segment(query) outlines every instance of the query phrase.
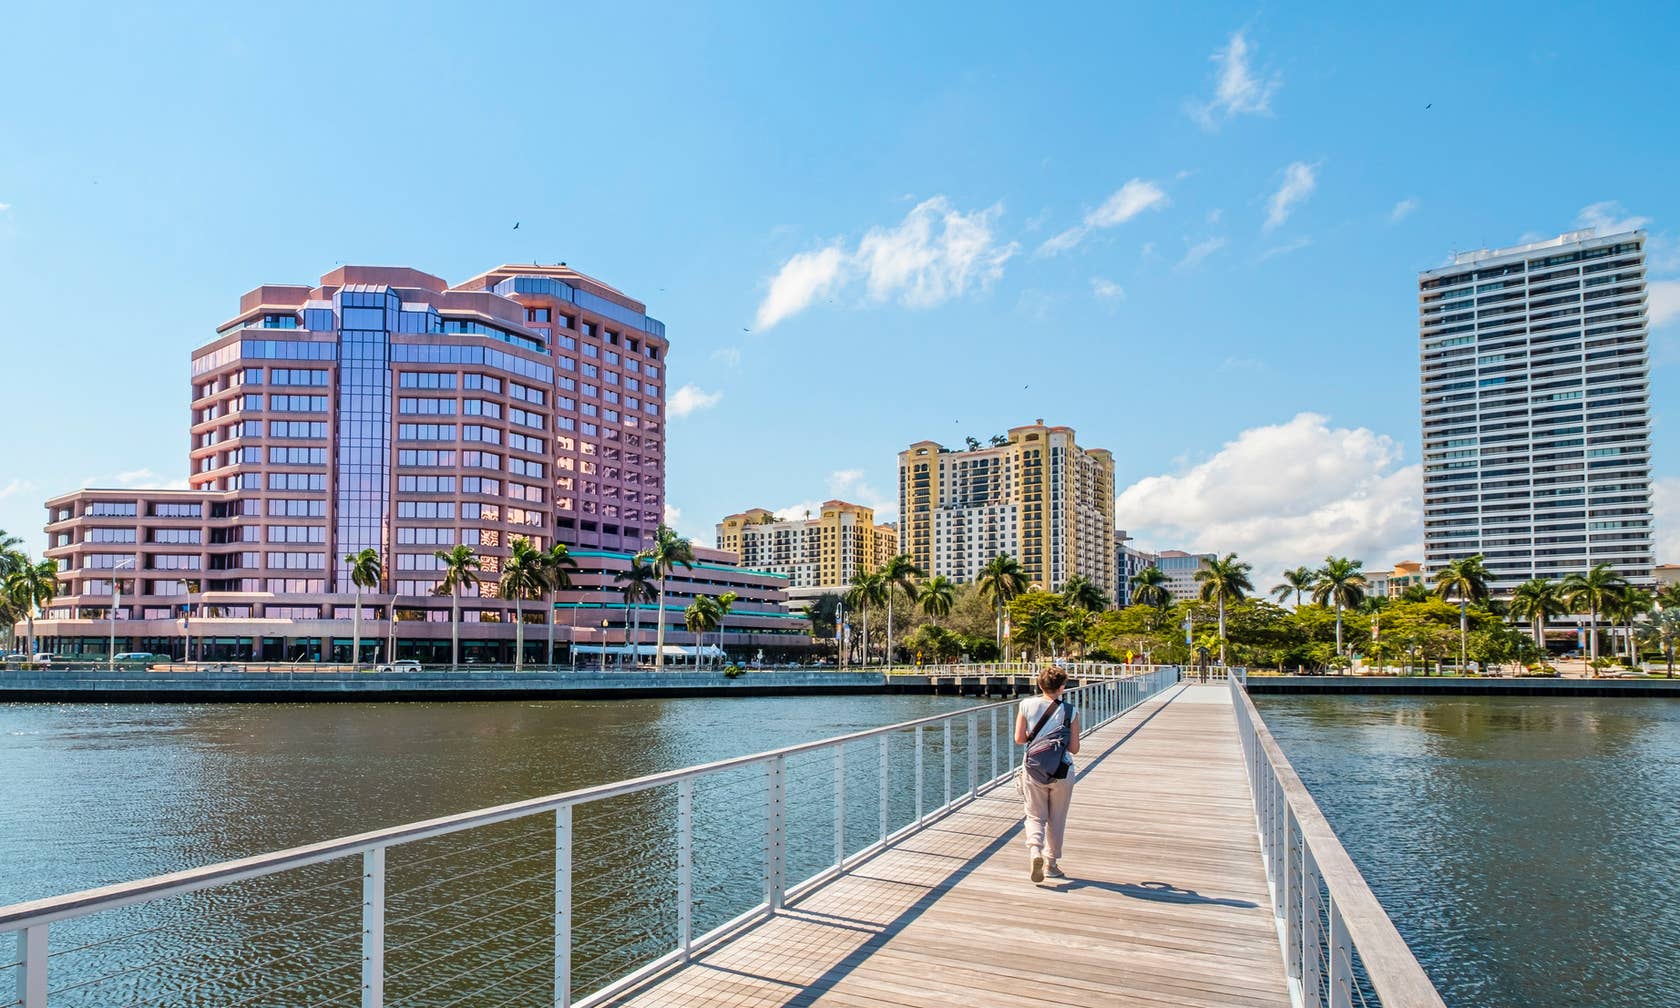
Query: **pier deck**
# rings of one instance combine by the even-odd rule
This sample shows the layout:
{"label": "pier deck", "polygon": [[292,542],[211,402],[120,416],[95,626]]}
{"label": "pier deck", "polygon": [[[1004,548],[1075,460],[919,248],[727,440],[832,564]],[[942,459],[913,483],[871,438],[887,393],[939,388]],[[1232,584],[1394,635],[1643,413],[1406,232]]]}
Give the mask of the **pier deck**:
{"label": "pier deck", "polygon": [[1063,860],[1069,879],[1034,886],[1028,878],[1019,801],[1009,787],[996,788],[683,965],[608,1003],[629,1006],[950,1006],[991,1005],[1288,1006],[1290,1000],[1229,693],[1225,687],[1180,685],[1085,738]]}

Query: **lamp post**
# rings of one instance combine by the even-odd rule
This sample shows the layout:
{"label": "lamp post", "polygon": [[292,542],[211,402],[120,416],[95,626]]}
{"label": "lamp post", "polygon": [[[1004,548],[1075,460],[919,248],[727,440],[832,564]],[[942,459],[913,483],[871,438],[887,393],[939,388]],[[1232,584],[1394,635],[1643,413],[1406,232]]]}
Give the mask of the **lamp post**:
{"label": "lamp post", "polygon": [[133,559],[127,559],[113,567],[112,583],[113,599],[110,611],[110,626],[108,660],[108,669],[114,672],[116,628],[117,612],[121,603],[120,578],[117,577],[116,572],[126,568],[133,569]]}
{"label": "lamp post", "polygon": [[395,660],[397,609],[399,596],[393,593],[388,614],[388,637],[386,659],[386,664],[394,664]]}
{"label": "lamp post", "polygon": [[601,672],[604,676],[606,670],[607,630],[610,621],[604,617],[601,621]]}

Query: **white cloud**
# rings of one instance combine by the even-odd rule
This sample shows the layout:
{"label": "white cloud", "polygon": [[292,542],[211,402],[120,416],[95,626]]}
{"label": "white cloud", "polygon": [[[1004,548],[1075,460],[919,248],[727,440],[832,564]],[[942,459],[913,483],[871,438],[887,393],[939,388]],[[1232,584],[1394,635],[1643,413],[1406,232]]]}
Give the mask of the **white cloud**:
{"label": "white cloud", "polygon": [[1092,277],[1090,281],[1093,295],[1103,301],[1118,301],[1126,299],[1126,292],[1122,287],[1112,281],[1102,277]]}
{"label": "white cloud", "polygon": [[737,346],[720,347],[712,352],[711,359],[718,361],[731,368],[738,368],[741,360],[741,351]]}
{"label": "white cloud", "polygon": [[25,493],[33,489],[35,485],[31,482],[20,478],[14,478],[4,486],[0,488],[0,500]]}
{"label": "white cloud", "polygon": [[1641,229],[1650,223],[1650,218],[1628,215],[1617,201],[1602,201],[1588,206],[1579,211],[1576,220],[1577,227],[1594,227],[1599,235],[1605,235]]}
{"label": "white cloud", "polygon": [[685,384],[670,396],[667,409],[668,414],[672,419],[684,417],[694,412],[712,407],[723,398],[723,392],[707,392],[692,384]]}
{"label": "white cloud", "polygon": [[821,501],[810,500],[797,503],[772,510],[772,514],[777,518],[786,521],[800,521],[810,517],[815,517],[820,513]]}
{"label": "white cloud", "polygon": [[1176,264],[1175,269],[1185,269],[1195,266],[1208,256],[1224,247],[1227,240],[1223,237],[1216,236],[1195,244],[1189,248],[1182,259]]}
{"label": "white cloud", "polygon": [[1408,197],[1397,202],[1391,210],[1389,216],[1390,223],[1397,223],[1414,212],[1421,205],[1416,198]]}
{"label": "white cloud", "polygon": [[95,488],[114,489],[149,489],[180,490],[190,488],[187,479],[183,477],[167,478],[161,476],[149,468],[144,467],[111,475],[90,476],[82,481],[83,486]]}
{"label": "white cloud", "polygon": [[932,307],[974,290],[985,290],[1002,275],[1004,264],[1019,251],[1018,243],[999,244],[993,231],[1002,211],[1001,203],[969,214],[955,209],[944,196],[936,196],[915,206],[897,226],[872,228],[860,239],[855,249],[848,252],[842,242],[791,257],[779,270],[757,314],[759,328],[767,329],[810,306],[818,297],[835,294],[854,281],[862,281],[870,299],[877,302],[894,300],[911,309]]}
{"label": "white cloud", "polygon": [[1316,186],[1316,166],[1297,161],[1291,164],[1285,169],[1283,181],[1278,190],[1272,194],[1268,202],[1268,215],[1264,227],[1269,231],[1283,224],[1296,207],[1310,197]]}
{"label": "white cloud", "polygon": [[1242,31],[1231,36],[1226,47],[1214,53],[1210,58],[1219,68],[1213,97],[1205,103],[1191,104],[1190,111],[1205,129],[1214,130],[1222,119],[1229,119],[1242,114],[1270,114],[1270,100],[1281,84],[1281,78],[1268,70],[1257,74],[1250,64],[1251,46]]}
{"label": "white cloud", "polygon": [[1680,280],[1649,281],[1647,288],[1648,299],[1647,308],[1648,324],[1652,329],[1665,325],[1680,316]]}
{"label": "white cloud", "polygon": [[8,211],[12,208],[12,204],[0,202],[0,214]]}
{"label": "white cloud", "polygon": [[675,528],[677,524],[681,519],[682,513],[681,509],[668,502],[664,505],[663,514],[663,523],[668,527]]}
{"label": "white cloud", "polygon": [[1261,254],[1260,261],[1264,261],[1277,256],[1286,255],[1305,247],[1311,244],[1311,239],[1307,237],[1300,237],[1284,244],[1270,248]]}
{"label": "white cloud", "polygon": [[[863,469],[846,469],[831,472],[825,481],[829,499],[837,499],[873,508],[876,522],[889,522],[895,519],[897,506],[895,501],[882,495],[868,481]],[[771,510],[776,517],[790,521],[801,520],[819,513],[823,502],[815,499],[801,501]]]}
{"label": "white cloud", "polygon": [[1350,556],[1375,569],[1402,559],[1421,559],[1421,467],[1400,465],[1402,453],[1397,441],[1363,428],[1335,428],[1321,415],[1303,412],[1286,423],[1247,429],[1209,458],[1172,474],[1143,478],[1118,494],[1116,522],[1154,548],[1175,547],[1208,552],[1234,552],[1255,565],[1255,585],[1263,592],[1281,570],[1321,562],[1326,555]]}
{"label": "white cloud", "polygon": [[1666,477],[1653,480],[1653,513],[1655,528],[1655,550],[1657,563],[1680,563],[1680,477]]}
{"label": "white cloud", "polygon": [[1206,222],[1210,225],[1217,224],[1222,218],[1223,212],[1222,208],[1216,208],[1209,211],[1206,216]]}
{"label": "white cloud", "polygon": [[1163,189],[1153,182],[1134,178],[1125,183],[1105,200],[1103,204],[1085,215],[1081,223],[1050,238],[1039,247],[1036,254],[1040,256],[1054,255],[1074,248],[1094,231],[1118,226],[1148,210],[1163,208],[1171,204]]}

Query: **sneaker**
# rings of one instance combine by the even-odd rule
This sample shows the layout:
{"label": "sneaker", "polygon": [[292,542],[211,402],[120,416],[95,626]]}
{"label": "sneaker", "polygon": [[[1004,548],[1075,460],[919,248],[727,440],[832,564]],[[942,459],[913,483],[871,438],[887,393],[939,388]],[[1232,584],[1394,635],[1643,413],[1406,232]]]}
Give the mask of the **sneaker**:
{"label": "sneaker", "polygon": [[1032,882],[1037,883],[1043,882],[1045,860],[1039,848],[1031,848],[1031,870],[1030,877]]}
{"label": "sneaker", "polygon": [[1047,862],[1045,873],[1048,877],[1058,879],[1066,879],[1066,875],[1059,866],[1058,862],[1052,859]]}

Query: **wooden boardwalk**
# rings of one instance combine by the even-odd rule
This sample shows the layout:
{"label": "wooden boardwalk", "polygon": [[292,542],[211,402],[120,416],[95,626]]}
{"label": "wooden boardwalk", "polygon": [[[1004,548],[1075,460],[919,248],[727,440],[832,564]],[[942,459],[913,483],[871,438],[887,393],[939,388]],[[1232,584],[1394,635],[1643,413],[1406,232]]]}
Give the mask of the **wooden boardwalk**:
{"label": "wooden boardwalk", "polygon": [[610,1003],[641,1006],[980,1006],[1288,1006],[1289,998],[1228,691],[1222,686],[1177,686],[1084,740],[1063,863],[1070,879],[1034,886],[1029,879],[1019,804],[1010,787],[995,790],[803,897],[792,906]]}

